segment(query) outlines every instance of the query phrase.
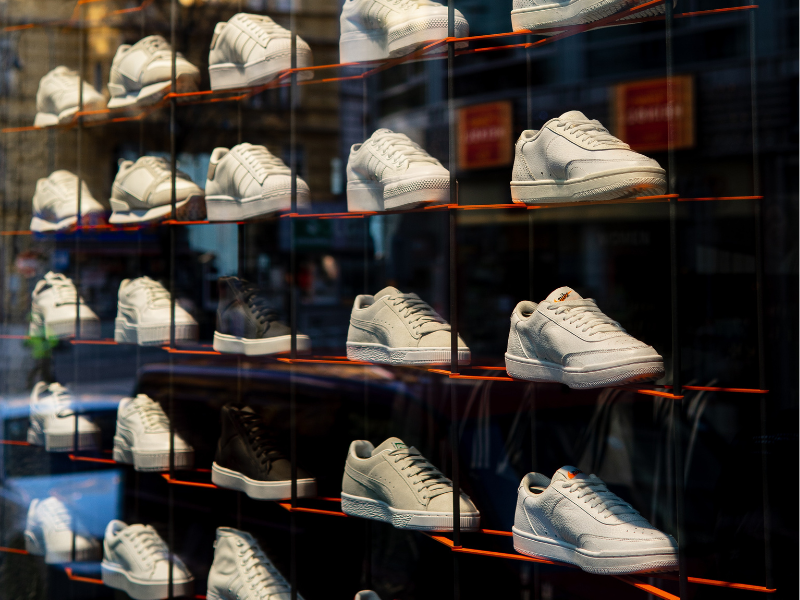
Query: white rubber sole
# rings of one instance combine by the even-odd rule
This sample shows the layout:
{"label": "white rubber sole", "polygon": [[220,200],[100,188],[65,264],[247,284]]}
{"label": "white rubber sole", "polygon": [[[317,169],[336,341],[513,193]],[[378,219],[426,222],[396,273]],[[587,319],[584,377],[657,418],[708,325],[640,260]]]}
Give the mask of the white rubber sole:
{"label": "white rubber sole", "polygon": [[[49,452],[74,452],[74,447],[75,437],[73,432],[65,433],[52,433],[47,431],[39,432],[30,426],[27,431],[27,442],[32,445],[37,446],[44,446],[45,450]],[[101,431],[95,432],[78,432],[78,447],[79,451],[89,451],[99,449],[101,445]]]}
{"label": "white rubber sole", "polygon": [[[341,495],[343,512],[351,516],[380,521],[391,524],[396,528],[425,531],[453,531],[453,512],[434,512],[396,509],[381,501],[347,494],[342,491]],[[460,531],[476,531],[480,525],[480,513],[475,513],[461,513],[460,518]]]}
{"label": "white rubber sole", "polygon": [[510,11],[513,31],[530,30],[590,23],[614,14],[639,3],[643,0],[572,0],[567,2],[562,1],[540,6],[529,7]]}
{"label": "white rubber sole", "polygon": [[[43,556],[46,564],[61,564],[73,562],[72,548],[60,550],[48,549],[43,539],[41,539],[33,532],[27,529],[24,531],[25,545],[25,549],[29,554],[37,556]],[[85,562],[97,560],[100,556],[100,545],[92,548],[84,548],[80,549],[76,548],[74,562]]]}
{"label": "white rubber sole", "polygon": [[[160,324],[145,326],[129,322],[123,317],[118,316],[115,320],[114,340],[118,343],[122,343],[144,345],[162,345],[170,342],[170,322],[165,322]],[[175,324],[175,341],[197,341],[199,333],[197,324]]]}
{"label": "white rubber sole", "polygon": [[[281,481],[261,481],[252,479],[239,472],[222,467],[215,462],[212,465],[212,481],[215,485],[225,488],[243,492],[253,499],[262,500],[279,500],[291,498],[291,480]],[[310,498],[317,496],[317,487],[315,478],[297,479],[297,496],[301,498]]]}
{"label": "white rubber sole", "polygon": [[[208,221],[240,221],[255,217],[269,215],[280,211],[291,210],[291,190],[287,189],[282,193],[276,194],[266,198],[259,196],[240,198],[223,195],[206,196],[205,203]],[[308,192],[298,190],[297,197],[297,210],[305,209],[310,206],[309,196]]]}
{"label": "white rubber sole", "polygon": [[600,201],[645,196],[663,195],[666,190],[666,175],[664,169],[642,167],[634,170],[626,169],[613,170],[564,181],[547,180],[533,181],[511,181],[511,195],[514,203],[535,204],[569,202],[583,202]]}
{"label": "white rubber sole", "polygon": [[[278,77],[280,73],[291,68],[291,52],[287,52],[269,57],[265,60],[249,64],[222,63],[209,66],[209,72],[211,89],[215,91],[229,89],[236,89],[263,85]],[[304,68],[312,66],[312,55],[310,51],[297,49],[297,68]],[[313,71],[297,72],[298,81],[313,79]]]}
{"label": "white rubber sole", "polygon": [[514,548],[518,552],[525,555],[563,562],[575,565],[587,572],[598,574],[616,575],[649,572],[671,571],[677,569],[677,557],[673,548],[664,548],[664,552],[649,552],[645,554],[610,554],[602,552],[592,552],[578,548],[566,542],[537,536],[521,531],[514,527],[512,531]]}
{"label": "white rubber sole", "polygon": [[[291,335],[262,339],[249,339],[220,333],[215,331],[213,345],[214,350],[218,352],[237,354],[242,354],[250,356],[267,355],[291,351]],[[297,351],[307,351],[311,349],[311,342],[309,336],[297,334],[296,339]]]}
{"label": "white rubber sole", "polygon": [[[388,30],[381,29],[343,33],[340,38],[340,62],[347,63],[379,60],[406,55],[435,41],[442,40],[448,37],[448,24],[446,15],[442,17],[425,17],[397,25]],[[469,28],[466,20],[457,20],[455,29],[456,37],[465,37],[469,35]],[[468,46],[467,42],[458,42],[455,48],[460,49]],[[440,45],[434,51],[442,52],[446,49],[446,45]]]}
{"label": "white rubber sole", "polygon": [[[169,596],[169,581],[150,581],[137,578],[128,572],[120,565],[103,560],[101,564],[102,579],[104,584],[110,587],[124,591],[135,600],[166,600]],[[173,572],[173,597],[192,596],[194,589],[194,578],[184,579],[180,577],[176,568]]]}
{"label": "white rubber sole", "polygon": [[[163,99],[171,90],[171,82],[169,81],[155,83],[145,86],[138,91],[121,96],[112,96],[107,105],[109,109],[134,108],[149,106],[157,103]],[[194,77],[188,74],[180,74],[176,80],[176,87],[177,93],[185,93],[197,91],[198,82]]]}
{"label": "white rubber sole", "polygon": [[[45,322],[43,316],[36,312],[32,312],[29,333],[30,336],[40,338],[45,337],[49,338],[64,339],[76,337],[76,324],[75,319]],[[99,319],[87,319],[81,318],[79,322],[80,339],[100,339],[101,335],[101,327]]]}
{"label": "white rubber sole", "polygon": [[[112,456],[113,460],[120,463],[133,465],[136,471],[147,472],[157,472],[169,470],[169,459],[170,455],[168,447],[161,451],[141,451],[131,447],[123,437],[115,435]],[[192,467],[194,463],[194,450],[182,451],[175,450],[174,455],[174,465],[176,469],[187,469]]]}
{"label": "white rubber sole", "polygon": [[[157,206],[146,210],[138,209],[131,210],[128,204],[123,200],[111,198],[110,202],[113,212],[109,219],[109,223],[117,225],[136,224],[151,222],[165,219],[170,217],[172,212],[171,204]],[[194,195],[176,202],[176,220],[189,221],[204,220],[206,216],[204,197],[200,195]]]}
{"label": "white rubber sole", "polygon": [[566,367],[545,361],[514,356],[506,353],[505,358],[507,372],[512,378],[533,381],[563,383],[574,389],[591,389],[659,379],[664,375],[663,357],[656,355],[651,358],[640,358],[635,361],[614,364],[610,363],[590,370]]}
{"label": "white rubber sole", "polygon": [[[68,230],[77,224],[77,216],[71,216],[55,222],[50,221],[34,216],[31,221],[30,226],[31,231],[39,233],[57,232]],[[83,214],[82,219],[82,225],[101,223],[105,213],[96,212]]]}
{"label": "white rubber sole", "polygon": [[448,203],[450,199],[450,185],[449,177],[423,176],[424,177],[408,178],[401,181],[393,181],[386,184],[375,182],[351,181],[347,183],[347,195],[348,211],[354,212],[365,211],[376,211],[408,209],[424,205]]}
{"label": "white rubber sole", "polygon": [[[403,348],[393,348],[380,344],[347,342],[347,356],[349,360],[375,363],[380,364],[405,365],[450,364],[451,360],[451,349],[447,347],[419,348],[415,347]],[[470,364],[470,350],[465,348],[458,351],[458,364],[463,365]]]}
{"label": "white rubber sole", "polygon": [[[67,108],[59,114],[54,113],[38,112],[35,116],[34,127],[47,127],[70,123],[78,112],[78,106]],[[83,111],[85,112],[102,110],[106,108],[106,104],[104,100],[100,100],[93,102],[85,103]],[[83,115],[83,122],[95,121],[104,118],[106,115]]]}

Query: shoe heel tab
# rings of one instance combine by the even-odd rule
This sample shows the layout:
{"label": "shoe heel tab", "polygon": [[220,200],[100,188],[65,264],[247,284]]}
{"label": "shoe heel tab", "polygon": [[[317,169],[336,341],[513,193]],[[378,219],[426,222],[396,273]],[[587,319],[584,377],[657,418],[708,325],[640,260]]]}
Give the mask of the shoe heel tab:
{"label": "shoe heel tab", "polygon": [[215,49],[216,42],[218,38],[221,34],[225,28],[227,24],[226,22],[218,22],[215,26],[213,35],[212,40],[210,46],[210,51]]}

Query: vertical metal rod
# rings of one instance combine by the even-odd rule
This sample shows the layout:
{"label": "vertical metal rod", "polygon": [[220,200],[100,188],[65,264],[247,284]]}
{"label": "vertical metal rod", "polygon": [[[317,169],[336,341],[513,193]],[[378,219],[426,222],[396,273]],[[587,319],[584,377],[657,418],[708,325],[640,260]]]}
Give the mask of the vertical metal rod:
{"label": "vertical metal rod", "polygon": [[[177,219],[176,202],[177,155],[176,153],[177,101],[174,96],[177,92],[177,41],[176,37],[178,4],[177,0],[171,0],[170,42],[172,51],[171,62],[171,91],[173,95],[170,99],[170,148],[171,170],[171,216],[173,220]],[[176,226],[172,224],[169,228],[170,250],[170,300],[171,304],[170,329],[170,347],[175,347],[175,329],[176,295],[175,285],[176,273]],[[174,479],[175,463],[174,443],[175,431],[174,365],[174,354],[169,353],[169,389],[168,393],[169,411],[170,444],[169,449],[169,477]],[[175,534],[174,511],[174,486],[170,485],[168,500],[168,538],[169,552],[168,599],[174,598],[174,564]]]}
{"label": "vertical metal rod", "polygon": [[[528,222],[529,247],[528,260],[528,299],[535,302],[534,290],[534,210],[527,210]],[[526,129],[529,130],[533,129],[533,123],[532,114],[533,108],[532,83],[532,66],[531,61],[530,48],[526,48]],[[532,36],[526,36],[526,43],[531,43]]]}
{"label": "vertical metal rod", "polygon": [[[763,227],[762,200],[754,200],[755,254],[757,321],[758,378],[759,389],[768,390],[766,367],[767,363],[764,324],[764,278]],[[774,588],[772,567],[771,528],[771,516],[768,469],[768,460],[765,443],[768,430],[767,393],[760,396],[760,429],[762,444],[760,449],[762,476],[762,497],[764,542],[765,586],[770,589]],[[756,45],[756,34],[755,11],[751,11],[749,17],[750,43],[751,107],[752,129],[753,177],[753,195],[761,196],[760,155],[758,132],[758,121]]]}

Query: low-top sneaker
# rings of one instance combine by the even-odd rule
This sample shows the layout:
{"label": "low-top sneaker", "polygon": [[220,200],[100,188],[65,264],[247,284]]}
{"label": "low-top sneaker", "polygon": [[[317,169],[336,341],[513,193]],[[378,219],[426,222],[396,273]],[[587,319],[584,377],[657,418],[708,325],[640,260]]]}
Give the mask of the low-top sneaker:
{"label": "low-top sneaker", "polygon": [[[194,578],[178,556],[172,555],[173,560],[170,564],[170,553],[167,545],[152,526],[139,524],[128,525],[120,520],[112,520],[107,526],[105,532],[103,558],[101,565],[102,581],[107,586],[124,591],[134,600],[158,600],[188,596],[192,596],[194,589]],[[169,594],[170,569],[172,572],[173,595]]]}
{"label": "low-top sneaker", "polygon": [[[33,212],[30,229],[35,232],[63,231],[77,224],[78,206],[78,177],[67,170],[56,170],[46,178],[41,178],[37,182],[32,202]],[[83,226],[101,223],[105,214],[105,208],[94,198],[84,180],[82,179],[80,204],[81,222]]]}
{"label": "low-top sneaker", "polygon": [[[279,320],[277,311],[272,307],[264,292],[252,283],[234,276],[222,277],[218,280],[219,300],[213,346],[215,351],[251,355],[266,355],[291,351],[291,328]],[[309,337],[298,333],[296,337],[297,350],[302,351],[310,350],[311,344]]]}
{"label": "low-top sneaker", "polygon": [[85,339],[100,339],[100,319],[86,304],[83,298],[79,296],[72,280],[62,274],[51,272],[46,273],[43,279],[37,282],[32,293],[31,321],[29,331],[30,337],[44,337],[60,339],[76,337],[76,320],[78,328],[78,337]]}
{"label": "low-top sneaker", "polygon": [[381,600],[377,593],[371,590],[363,590],[355,594],[354,600]]}
{"label": "low-top sneaker", "polygon": [[[40,81],[36,98],[37,112],[34,122],[35,127],[44,127],[67,123],[73,120],[80,107],[80,101],[81,79],[76,71],[70,69],[65,66],[59,66],[46,74]],[[100,111],[106,108],[106,100],[95,88],[83,80],[83,112]],[[87,115],[84,119],[91,120],[92,115]]]}
{"label": "low-top sneaker", "polygon": [[595,388],[658,379],[664,375],[663,359],[655,349],[629,335],[621,325],[604,314],[590,297],[585,299],[569,287],[561,287],[552,292],[547,298],[538,304],[528,301],[519,302],[512,313],[507,352],[505,356],[507,373],[512,377],[526,380],[564,383],[572,388]]}
{"label": "low-top sneaker", "polygon": [[[249,497],[261,500],[277,500],[291,497],[291,463],[278,447],[266,423],[249,407],[239,408],[226,404],[221,411],[221,431],[212,468],[212,481],[218,486],[245,492]],[[316,480],[303,470],[298,468],[297,491],[298,497],[314,497],[316,493]]]}
{"label": "low-top sneaker", "polygon": [[[265,146],[242,143],[230,149],[220,147],[215,149],[211,155],[205,191],[208,219],[212,221],[237,221],[291,209],[291,193],[292,179],[291,170],[280,159],[269,152]],[[297,208],[302,209],[309,207],[309,188],[305,181],[297,177]]]}
{"label": "low-top sneaker", "polygon": [[425,204],[448,203],[450,198],[450,173],[440,162],[404,134],[395,133],[388,129],[379,129],[363,143],[352,145],[347,165],[347,199],[349,211],[377,211],[406,209]]}
{"label": "low-top sneaker", "polygon": [[[151,222],[169,217],[172,212],[171,200],[172,188],[172,180],[171,165],[162,157],[144,156],[134,161],[120,159],[118,172],[113,183],[111,197],[109,201],[113,212],[109,220],[113,224],[127,224]],[[205,218],[204,191],[185,173],[178,170],[176,174],[175,186],[176,194],[176,220],[201,220]]]}
{"label": "low-top sneaker", "polygon": [[99,541],[94,538],[82,522],[70,512],[64,502],[53,496],[43,499],[34,499],[29,506],[24,534],[26,551],[32,555],[43,556],[46,564],[57,564],[73,562],[73,543],[75,552],[74,557],[75,562],[92,561],[98,560],[101,554]]}
{"label": "low-top sneaker", "polygon": [[[647,0],[557,0],[553,2],[540,2],[536,0],[514,0],[511,15],[512,27],[514,31],[546,29],[578,25],[591,23],[646,2]],[[629,20],[664,15],[664,2],[656,6],[643,10],[620,20],[624,23]],[[678,0],[672,0],[675,5]]]}
{"label": "low-top sneaker", "polygon": [[[388,439],[376,448],[369,441],[359,440],[351,442],[346,461],[342,487],[342,511],[349,515],[391,523],[395,528],[429,531],[453,531],[453,484],[413,446],[409,447],[399,438],[393,437]],[[466,494],[460,492],[460,529],[464,531],[476,531],[480,524],[480,513]]]}
{"label": "low-top sneaker", "polygon": [[675,570],[677,566],[677,543],[672,537],[656,529],[629,504],[610,491],[602,480],[594,475],[587,475],[570,465],[557,470],[552,479],[542,474],[533,472],[526,475],[520,485],[512,535],[515,549],[522,554],[576,565],[590,573],[615,575],[634,573]]}
{"label": "low-top sneaker", "polygon": [[[214,558],[208,577],[206,599],[211,600],[288,600],[291,596],[291,587],[285,578],[264,553],[255,538],[249,533],[229,527],[219,527],[216,532]],[[302,600],[302,596],[297,594],[298,600]]]}
{"label": "low-top sneaker", "polygon": [[58,383],[48,384],[41,380],[33,388],[30,399],[30,420],[27,436],[28,443],[37,446],[44,446],[47,452],[75,452],[75,436],[77,427],[78,451],[97,450],[101,443],[101,429],[85,416],[75,414],[73,399],[66,388]]}
{"label": "low-top sneaker", "polygon": [[[443,40],[448,37],[448,7],[432,0],[345,0],[340,18],[341,35],[339,44],[340,50],[340,62],[345,63],[376,60],[407,55],[431,42]],[[469,36],[469,25],[461,12],[455,9],[455,37],[461,38]],[[467,47],[467,42],[457,42],[456,48]],[[441,45],[436,49],[441,52],[446,46]]]}
{"label": "low-top sneaker", "polygon": [[[262,85],[272,80],[282,72],[291,68],[291,32],[280,26],[267,16],[242,13],[238,13],[226,22],[217,23],[212,40],[209,55],[209,73],[212,91]],[[312,67],[312,53],[308,44],[297,35],[296,43],[297,68]],[[311,70],[298,73],[298,80],[306,80],[313,77]]]}
{"label": "low-top sneaker", "polygon": [[[132,464],[137,471],[165,471],[169,469],[170,457],[170,423],[160,404],[142,393],[132,398],[123,398],[118,407],[112,458],[119,463]],[[174,467],[180,469],[193,467],[194,449],[176,432],[174,438]]]}
{"label": "low-top sneaker", "polygon": [[546,203],[603,201],[633,197],[660,195],[666,192],[666,174],[656,161],[631,150],[628,145],[615,137],[598,121],[589,119],[580,111],[570,111],[545,123],[540,130],[524,130],[515,146],[515,157],[511,185],[512,200],[517,203],[531,204]]}
{"label": "low-top sneaker", "polygon": [[[413,293],[404,293],[390,286],[373,295],[360,295],[356,297],[351,314],[347,340],[347,359],[368,362],[399,365],[446,364],[451,363],[451,327],[433,308]],[[470,364],[470,350],[459,336],[458,341],[458,364]]]}
{"label": "low-top sneaker", "polygon": [[[170,342],[171,312],[171,295],[160,283],[145,276],[132,280],[126,279],[121,282],[118,294],[118,309],[115,321],[115,333],[114,338],[117,343],[129,343],[143,345],[158,345]],[[184,309],[176,303],[174,328],[176,341],[193,341],[198,339],[198,325],[195,319]]]}
{"label": "low-top sneaker", "polygon": [[[172,49],[168,42],[160,35],[150,35],[132,45],[124,44],[118,48],[112,62],[108,87],[111,97],[108,103],[108,108],[139,107],[157,103],[170,91],[172,72]],[[179,51],[176,56],[176,81],[177,93],[185,93],[197,91],[200,80],[200,73],[198,68],[187,61]]]}

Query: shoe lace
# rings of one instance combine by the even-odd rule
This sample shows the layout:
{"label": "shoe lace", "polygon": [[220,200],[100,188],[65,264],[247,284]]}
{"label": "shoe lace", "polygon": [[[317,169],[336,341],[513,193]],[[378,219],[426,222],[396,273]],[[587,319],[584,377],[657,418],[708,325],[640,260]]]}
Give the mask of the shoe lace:
{"label": "shoe lace", "polygon": [[50,398],[55,405],[55,412],[58,417],[68,417],[74,415],[74,410],[72,409],[71,402],[72,398],[67,389],[59,383],[51,383],[47,389],[50,394]]}
{"label": "shoe lace", "polygon": [[399,448],[389,452],[389,456],[395,457],[395,463],[402,463],[401,471],[410,470],[406,475],[411,480],[411,484],[416,486],[417,492],[424,492],[423,499],[431,499],[435,497],[453,491],[452,481],[446,477],[413,447],[410,448]]}
{"label": "shoe lace", "polygon": [[560,120],[554,125],[578,140],[584,140],[590,145],[630,149],[629,145],[623,142],[614,136],[597,120],[569,119],[571,120]]}
{"label": "shoe lace", "polygon": [[432,2],[409,0],[387,0],[388,2],[397,6],[400,10],[404,10],[413,9],[422,4],[437,4]]}
{"label": "shoe lace", "polygon": [[147,302],[148,306],[155,308],[158,307],[166,307],[171,305],[171,295],[162,285],[146,276],[139,278],[140,286],[143,288],[146,294]]}
{"label": "shoe lace", "polygon": [[43,503],[48,517],[49,526],[58,531],[72,531],[72,517],[70,513],[63,502],[54,497],[51,497]]}
{"label": "shoe lace", "polygon": [[245,411],[238,411],[239,419],[247,434],[252,449],[263,465],[275,460],[286,457],[277,449],[274,439],[261,418],[256,414]]}
{"label": "shoe lace", "polygon": [[548,310],[553,310],[557,316],[566,313],[562,320],[584,332],[591,331],[590,336],[604,332],[626,332],[619,323],[609,318],[598,308],[593,299],[582,299],[580,300],[570,300],[548,306]]}
{"label": "shoe lace", "polygon": [[130,528],[124,531],[138,553],[145,558],[146,562],[150,564],[159,560],[169,560],[169,550],[165,543],[155,530],[150,525],[140,527]]}
{"label": "shoe lace", "polygon": [[155,54],[156,53],[168,52],[171,54],[172,49],[168,42],[160,35],[154,35],[146,38],[143,45],[151,52]]}
{"label": "shoe lace", "polygon": [[243,27],[264,45],[268,43],[270,39],[277,36],[284,37],[288,37],[291,35],[289,31],[275,23],[271,18],[259,15],[248,15],[248,16],[237,19],[237,23]]}
{"label": "shoe lace", "polygon": [[376,149],[387,158],[393,161],[400,166],[406,166],[414,162],[430,163],[439,165],[438,161],[404,134],[396,133],[387,130],[378,132],[373,138]]}
{"label": "shoe lace", "polygon": [[148,398],[137,397],[133,405],[140,416],[147,430],[151,432],[162,432],[169,431],[169,420],[159,403]]}
{"label": "shoe lace", "polygon": [[264,323],[278,320],[278,313],[268,302],[264,297],[260,289],[254,285],[249,283],[244,283],[242,287],[243,298],[246,302],[259,323]]}
{"label": "shoe lace", "polygon": [[276,169],[284,171],[289,171],[282,160],[272,154],[264,146],[259,146],[251,145],[250,147],[239,152],[239,154],[253,170],[259,179],[263,179]]}
{"label": "shoe lace", "polygon": [[414,293],[391,296],[389,299],[398,310],[401,315],[414,330],[428,324],[436,323],[441,326],[432,328],[431,331],[446,329],[449,330],[449,326],[446,322],[431,306],[421,299]]}
{"label": "shoe lace", "polygon": [[[165,158],[158,156],[143,156],[139,160],[146,164],[149,164],[157,170],[168,174],[171,178],[171,165]],[[176,168],[176,178],[185,179],[191,181],[191,177],[186,173]]]}
{"label": "shoe lace", "polygon": [[47,282],[55,292],[57,298],[56,305],[76,304],[78,301],[78,297],[76,289],[71,279],[60,273],[49,273],[44,277]]}
{"label": "shoe lace", "polygon": [[565,489],[569,488],[569,494],[577,493],[577,499],[583,499],[583,503],[590,503],[590,507],[596,510],[599,515],[607,519],[613,515],[639,515],[638,511],[607,488],[606,484],[596,476],[591,475],[587,478],[565,481],[560,486]]}
{"label": "shoe lace", "polygon": [[[268,596],[281,593],[291,593],[291,587],[280,572],[276,569],[256,543],[247,543],[247,548],[241,551],[243,567],[246,577],[252,588],[260,596]],[[239,540],[238,545],[243,548],[245,542]]]}

